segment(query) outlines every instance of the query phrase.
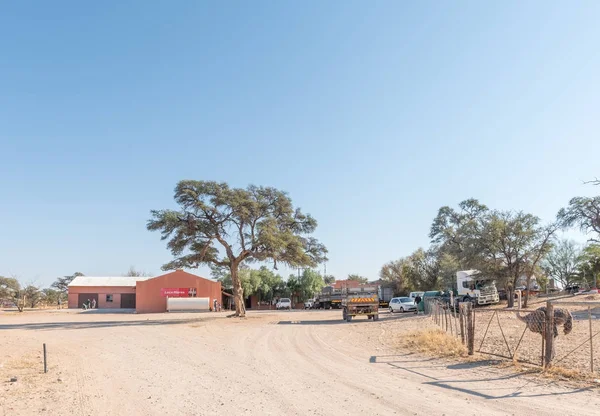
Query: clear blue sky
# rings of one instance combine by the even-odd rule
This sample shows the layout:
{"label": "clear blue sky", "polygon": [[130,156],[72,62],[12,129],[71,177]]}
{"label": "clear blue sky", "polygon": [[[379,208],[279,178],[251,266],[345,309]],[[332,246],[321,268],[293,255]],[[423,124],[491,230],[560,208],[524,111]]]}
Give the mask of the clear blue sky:
{"label": "clear blue sky", "polygon": [[534,2],[270,1],[238,2],[162,1],[89,2],[52,0],[4,3],[0,9],[0,273],[47,285],[59,276],[79,271],[89,275],[120,275],[131,265],[155,274],[171,257],[158,235],[144,229],[150,210],[172,207],[173,188],[179,179],[225,180],[233,186],[270,185],[288,191],[296,204],[319,219],[317,235],[330,249],[329,271],[339,277],[355,272],[375,279],[382,264],[428,244],[428,229],[438,208],[474,196],[495,209],[523,209],[549,221],[571,197],[599,192],[581,182],[600,175],[600,53],[600,2]]}

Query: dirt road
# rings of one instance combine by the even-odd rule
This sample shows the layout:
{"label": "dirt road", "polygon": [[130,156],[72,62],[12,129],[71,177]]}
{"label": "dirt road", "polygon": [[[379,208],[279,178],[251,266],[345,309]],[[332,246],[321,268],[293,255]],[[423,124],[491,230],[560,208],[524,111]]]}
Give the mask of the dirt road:
{"label": "dirt road", "polygon": [[[528,415],[535,414],[588,415],[599,414],[600,396],[598,391],[567,387],[514,375],[482,363],[467,365],[423,357],[395,348],[397,334],[408,328],[428,325],[425,317],[386,315],[378,322],[357,319],[349,324],[341,321],[339,311],[279,312],[251,312],[246,320],[227,319],[224,314],[185,314],[127,315],[74,312],[0,314],[0,415],[207,415],[211,414],[358,415],[455,415]],[[41,372],[41,344],[48,343],[50,370],[47,375]],[[7,382],[13,374],[20,379],[15,383]]]}

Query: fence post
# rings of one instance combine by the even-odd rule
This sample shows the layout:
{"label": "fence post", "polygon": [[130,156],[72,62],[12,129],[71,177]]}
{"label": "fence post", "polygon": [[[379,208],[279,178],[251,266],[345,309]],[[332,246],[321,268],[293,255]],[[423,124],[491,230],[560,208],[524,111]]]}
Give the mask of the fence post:
{"label": "fence post", "polygon": [[44,368],[44,373],[47,373],[47,356],[46,345],[47,344],[43,343],[43,350]]}
{"label": "fence post", "polygon": [[474,326],[473,306],[471,302],[467,302],[467,328],[468,334],[467,338],[468,342],[468,355],[474,355]]}
{"label": "fence post", "polygon": [[448,318],[447,309],[443,308],[444,313],[445,329],[446,333],[448,330]]}
{"label": "fence post", "polygon": [[549,368],[551,365],[553,357],[554,345],[554,333],[553,329],[554,321],[554,317],[553,306],[549,300],[546,306],[545,329],[545,367]]}
{"label": "fence post", "polygon": [[461,341],[464,346],[465,344],[465,339],[464,320],[464,303],[460,303],[459,306],[459,319],[460,323]]}
{"label": "fence post", "polygon": [[595,372],[594,371],[594,366],[593,362],[594,358],[593,351],[593,342],[592,337],[593,339],[592,330],[591,309],[592,308],[588,307],[588,318],[589,324],[590,344],[590,365],[591,373]]}

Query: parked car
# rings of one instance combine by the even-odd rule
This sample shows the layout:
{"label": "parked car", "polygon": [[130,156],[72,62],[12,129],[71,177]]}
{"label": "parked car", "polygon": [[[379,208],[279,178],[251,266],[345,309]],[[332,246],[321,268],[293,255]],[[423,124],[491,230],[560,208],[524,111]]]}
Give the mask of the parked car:
{"label": "parked car", "polygon": [[412,311],[416,311],[417,307],[415,303],[413,298],[407,297],[397,297],[391,299],[389,303],[389,309],[390,313],[399,312],[403,313],[404,312]]}
{"label": "parked car", "polygon": [[308,300],[304,302],[304,308],[307,309],[313,309],[315,304],[315,300],[313,299],[308,299]]}
{"label": "parked car", "polygon": [[276,307],[277,310],[283,309],[286,309],[291,310],[292,308],[292,303],[290,299],[288,298],[282,298],[277,302]]}

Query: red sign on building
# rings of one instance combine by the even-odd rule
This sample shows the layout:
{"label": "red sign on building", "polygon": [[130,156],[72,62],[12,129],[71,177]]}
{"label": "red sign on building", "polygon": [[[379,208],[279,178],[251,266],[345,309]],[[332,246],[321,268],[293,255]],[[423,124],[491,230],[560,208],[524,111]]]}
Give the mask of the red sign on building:
{"label": "red sign on building", "polygon": [[187,297],[194,296],[191,291],[195,292],[195,288],[161,288],[161,296],[166,297]]}

